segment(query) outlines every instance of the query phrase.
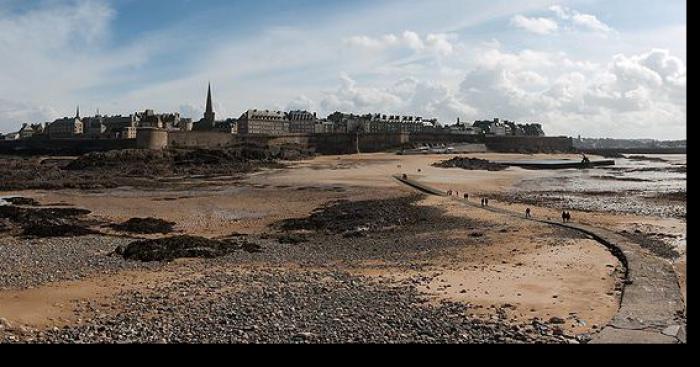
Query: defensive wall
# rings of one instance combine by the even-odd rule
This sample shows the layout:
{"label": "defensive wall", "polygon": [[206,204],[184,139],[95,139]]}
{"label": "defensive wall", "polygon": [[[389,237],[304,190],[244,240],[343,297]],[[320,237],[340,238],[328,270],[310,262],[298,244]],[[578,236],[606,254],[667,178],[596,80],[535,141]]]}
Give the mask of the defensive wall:
{"label": "defensive wall", "polygon": [[334,134],[292,134],[276,136],[254,135],[239,135],[221,132],[168,132],[156,129],[145,128],[138,130],[136,139],[111,140],[33,138],[14,141],[0,141],[0,154],[30,155],[34,154],[53,155],[78,155],[90,152],[139,148],[144,149],[163,149],[167,148],[192,149],[198,148],[215,149],[241,145],[250,145],[263,148],[291,145],[312,150],[319,154],[352,154],[358,151],[365,153],[377,152],[425,144],[485,144],[489,151],[500,152],[531,153],[536,152],[574,152],[572,137],[531,137],[509,136],[490,137],[456,134],[422,133],[412,134],[404,133]]}
{"label": "defensive wall", "polygon": [[485,142],[486,146],[490,151],[502,153],[565,153],[574,152],[573,139],[569,137],[545,137],[523,136],[494,136],[490,137],[486,137]]}
{"label": "defensive wall", "polygon": [[[393,148],[397,148],[408,142],[408,134],[362,134],[358,136],[353,134],[294,134],[275,136],[253,135],[241,135],[212,132],[169,132],[166,145],[171,148],[187,149],[192,148],[201,148],[214,149],[237,145],[273,146],[296,145],[314,149],[317,154],[349,154],[356,153],[358,148],[362,152],[377,152]],[[159,145],[141,145],[139,147],[151,149],[160,149]],[[141,140],[144,144],[154,140],[149,138],[145,138]],[[153,132],[139,131],[139,134],[150,134]]]}
{"label": "defensive wall", "polygon": [[102,140],[86,139],[58,139],[36,138],[8,141],[0,141],[0,154],[11,155],[80,155],[93,152],[116,150],[133,149],[137,148],[136,139],[106,139]]}

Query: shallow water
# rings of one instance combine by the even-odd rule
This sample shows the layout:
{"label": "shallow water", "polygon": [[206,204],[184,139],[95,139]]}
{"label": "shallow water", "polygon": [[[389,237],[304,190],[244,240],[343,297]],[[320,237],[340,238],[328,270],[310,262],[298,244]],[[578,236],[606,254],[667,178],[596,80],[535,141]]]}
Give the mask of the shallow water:
{"label": "shallow water", "polygon": [[515,191],[529,193],[542,198],[558,202],[558,206],[567,207],[573,209],[599,211],[612,211],[654,216],[684,218],[686,214],[686,201],[663,198],[658,195],[674,193],[682,197],[687,192],[686,155],[643,155],[655,159],[662,159],[666,161],[621,159],[615,159],[615,166],[586,169],[572,169],[560,170],[544,177],[523,180]]}

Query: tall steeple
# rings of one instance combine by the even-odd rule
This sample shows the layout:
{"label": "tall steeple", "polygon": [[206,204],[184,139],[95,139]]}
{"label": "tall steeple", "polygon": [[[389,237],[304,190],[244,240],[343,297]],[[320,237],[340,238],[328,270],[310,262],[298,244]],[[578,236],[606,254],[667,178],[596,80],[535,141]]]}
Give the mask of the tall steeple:
{"label": "tall steeple", "polygon": [[79,104],[76,109],[76,119],[80,119],[79,106]]}
{"label": "tall steeple", "polygon": [[213,110],[212,98],[211,91],[211,85],[209,82],[207,97],[206,106],[206,110],[204,114],[204,120],[209,123],[213,126],[213,125],[215,121],[215,114]]}

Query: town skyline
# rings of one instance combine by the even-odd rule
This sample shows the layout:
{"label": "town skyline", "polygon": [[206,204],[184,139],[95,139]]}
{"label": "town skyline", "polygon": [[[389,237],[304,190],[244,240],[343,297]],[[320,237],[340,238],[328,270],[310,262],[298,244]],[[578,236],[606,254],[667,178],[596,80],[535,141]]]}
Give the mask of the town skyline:
{"label": "town skyline", "polygon": [[[3,71],[0,89],[0,132],[14,132],[22,122],[49,121],[72,114],[77,103],[85,113],[100,110],[101,114],[114,115],[152,109],[197,119],[205,112],[201,93],[211,79],[217,116],[236,117],[248,108],[315,111],[324,116],[339,111],[361,114],[377,112],[438,118],[441,122],[470,121],[500,117],[508,120],[541,122],[551,134],[589,137],[683,139],[686,134],[686,11],[684,3],[646,1],[632,8],[622,2],[574,1],[517,3],[441,1],[430,7],[416,3],[403,9],[391,1],[379,5],[362,1],[341,5],[306,1],[287,4],[272,1],[262,8],[254,3],[158,1],[148,3],[86,0],[44,2],[7,0],[0,2],[0,38],[12,52],[0,65]],[[148,23],[148,15],[157,14],[173,21],[162,25]],[[230,26],[227,19],[244,12],[251,16]],[[206,19],[208,27],[198,25]]]}

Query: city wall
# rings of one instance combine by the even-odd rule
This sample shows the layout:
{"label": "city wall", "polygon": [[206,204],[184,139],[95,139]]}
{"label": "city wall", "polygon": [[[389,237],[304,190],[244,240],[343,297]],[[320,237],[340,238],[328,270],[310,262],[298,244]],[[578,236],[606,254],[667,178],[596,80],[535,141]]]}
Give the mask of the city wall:
{"label": "city wall", "polygon": [[[214,149],[237,145],[273,146],[298,145],[314,149],[318,154],[351,154],[357,152],[358,145],[361,152],[377,152],[392,148],[397,148],[409,142],[408,134],[364,134],[359,136],[359,142],[357,136],[353,134],[294,134],[275,136],[249,135],[240,135],[212,132],[169,132],[168,137],[168,147],[181,149],[196,148]],[[158,146],[148,146],[140,145],[144,148],[158,149]],[[144,143],[151,139],[143,139]]]}
{"label": "city wall", "polygon": [[545,137],[523,136],[495,136],[491,137],[486,137],[485,142],[486,146],[490,151],[506,153],[565,153],[574,152],[573,139],[569,137]]}
{"label": "city wall", "polygon": [[496,152],[528,153],[539,152],[574,152],[573,139],[565,137],[523,137],[515,136],[485,137],[469,135],[427,133],[411,134],[405,133],[349,134],[293,134],[277,136],[250,135],[246,136],[217,132],[169,132],[153,129],[139,129],[136,139],[112,140],[66,139],[53,139],[39,138],[14,141],[0,141],[0,154],[27,155],[43,154],[48,155],[78,155],[90,152],[140,148],[145,149],[162,149],[167,148],[192,149],[196,148],[215,149],[239,145],[251,145],[263,148],[290,145],[298,146],[312,150],[319,154],[352,154],[357,152],[370,153],[424,144],[485,144],[488,150]]}
{"label": "city wall", "polygon": [[10,141],[0,141],[0,154],[11,155],[80,155],[93,152],[129,149],[133,149],[137,148],[136,139],[131,139],[115,140],[68,139],[29,138],[20,140]]}

